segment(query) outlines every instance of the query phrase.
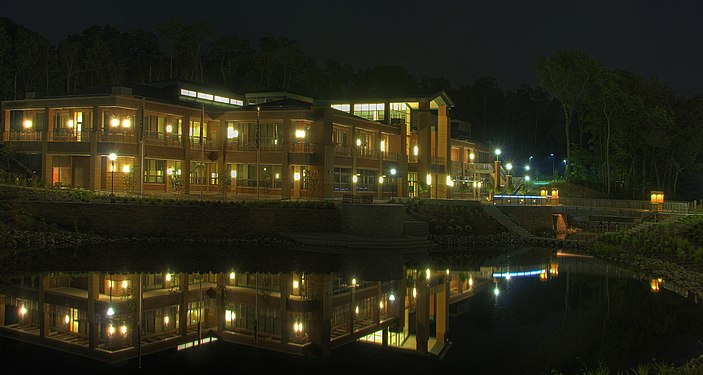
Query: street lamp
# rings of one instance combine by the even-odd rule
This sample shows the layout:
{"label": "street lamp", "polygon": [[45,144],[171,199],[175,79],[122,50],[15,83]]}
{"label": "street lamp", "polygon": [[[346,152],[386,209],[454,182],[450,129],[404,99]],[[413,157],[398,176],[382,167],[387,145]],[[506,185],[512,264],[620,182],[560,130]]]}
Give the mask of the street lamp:
{"label": "street lamp", "polygon": [[553,153],[550,153],[550,157],[552,161],[552,168],[553,166],[552,175],[552,179],[555,173],[554,155]]}
{"label": "street lamp", "polygon": [[111,162],[111,190],[110,197],[114,196],[114,179],[115,161],[117,157],[116,153],[110,153],[109,155],[109,159]]}
{"label": "street lamp", "polygon": [[501,150],[500,149],[496,149],[494,152],[496,156],[496,161],[500,160],[499,159],[499,155],[501,154]]}

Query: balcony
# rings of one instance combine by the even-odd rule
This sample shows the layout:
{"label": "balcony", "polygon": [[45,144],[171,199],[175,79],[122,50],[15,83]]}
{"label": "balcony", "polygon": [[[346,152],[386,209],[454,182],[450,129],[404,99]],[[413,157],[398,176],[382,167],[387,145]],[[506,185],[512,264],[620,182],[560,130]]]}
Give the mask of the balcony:
{"label": "balcony", "polygon": [[144,143],[148,145],[162,146],[169,147],[181,147],[181,135],[177,134],[151,131],[146,131],[144,134]]}
{"label": "balcony", "polygon": [[[226,147],[228,151],[256,151],[257,149],[255,144],[251,143],[228,142]],[[282,148],[280,144],[270,144],[260,144],[258,148],[262,151],[281,151]]]}
{"label": "balcony", "polygon": [[91,132],[89,131],[76,132],[68,129],[56,129],[49,135],[49,141],[56,142],[90,142],[91,138]]}
{"label": "balcony", "polygon": [[374,159],[378,159],[378,154],[376,150],[367,147],[361,146],[356,148],[357,157],[361,158]]}
{"label": "balcony", "polygon": [[446,158],[444,157],[433,156],[431,159],[431,163],[437,165],[446,165]]}
{"label": "balcony", "polygon": [[388,161],[399,162],[401,161],[402,155],[398,153],[381,152],[384,161]]}
{"label": "balcony", "polygon": [[416,155],[412,154],[408,156],[408,162],[411,163],[418,163],[419,157],[418,159],[418,155]]}
{"label": "balcony", "polygon": [[198,138],[194,137],[190,139],[191,146],[191,150],[199,150],[203,149],[206,151],[217,151],[218,149],[217,145],[215,140],[208,140],[208,138]]}
{"label": "balcony", "polygon": [[312,153],[314,152],[314,148],[312,143],[306,143],[302,142],[300,143],[295,143],[290,145],[289,148],[289,152],[294,153]]}
{"label": "balcony", "polygon": [[334,151],[335,155],[340,156],[351,156],[351,149],[348,145],[344,144],[334,144],[335,147]]}
{"label": "balcony", "polygon": [[111,133],[101,133],[99,137],[99,142],[110,142],[117,143],[136,144],[136,138],[133,133],[109,132]]}
{"label": "balcony", "polygon": [[43,132],[37,131],[19,131],[21,132],[13,131],[8,132],[3,132],[3,139],[6,141],[42,141],[44,137]]}

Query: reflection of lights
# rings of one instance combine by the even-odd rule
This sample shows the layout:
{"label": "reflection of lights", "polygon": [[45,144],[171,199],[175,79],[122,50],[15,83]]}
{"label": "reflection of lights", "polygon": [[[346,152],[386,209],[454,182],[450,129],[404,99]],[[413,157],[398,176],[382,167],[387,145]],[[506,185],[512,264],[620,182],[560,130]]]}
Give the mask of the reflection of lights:
{"label": "reflection of lights", "polygon": [[557,258],[558,257],[576,257],[589,258],[593,258],[593,256],[587,255],[577,254],[571,253],[567,253],[560,250],[556,253]]}
{"label": "reflection of lights", "polygon": [[539,274],[539,277],[541,281],[545,281],[547,280],[547,276],[546,269],[545,271]]}
{"label": "reflection of lights", "polygon": [[663,283],[663,279],[661,278],[657,278],[659,279],[652,279],[650,284],[651,292],[654,293],[658,293],[660,289],[661,284]]}
{"label": "reflection of lights", "polygon": [[550,274],[554,276],[558,276],[558,264],[554,263],[553,262],[550,266]]}
{"label": "reflection of lights", "polygon": [[120,332],[122,335],[126,335],[127,333],[127,327],[126,325],[122,325],[120,328]]}
{"label": "reflection of lights", "polygon": [[500,294],[499,288],[496,286],[494,289],[494,295],[497,296]]}
{"label": "reflection of lights", "polygon": [[108,335],[114,335],[115,331],[115,329],[113,325],[109,325],[107,331]]}
{"label": "reflection of lights", "polygon": [[544,272],[546,272],[546,270],[541,270],[526,271],[520,272],[514,272],[494,273],[492,276],[495,278],[505,278],[509,280],[512,277],[517,277],[534,276],[539,275]]}

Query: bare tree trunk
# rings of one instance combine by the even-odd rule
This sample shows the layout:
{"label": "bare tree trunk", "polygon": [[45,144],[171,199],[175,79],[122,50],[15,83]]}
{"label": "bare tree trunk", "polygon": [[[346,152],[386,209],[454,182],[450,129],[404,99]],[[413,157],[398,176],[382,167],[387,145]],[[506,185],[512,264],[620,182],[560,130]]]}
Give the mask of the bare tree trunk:
{"label": "bare tree trunk", "polygon": [[567,110],[566,105],[562,105],[564,111],[565,117],[565,133],[566,139],[567,157],[567,161],[565,169],[564,177],[567,182],[569,180],[570,160],[571,162],[570,154],[571,156],[570,133],[570,125],[572,114],[571,110]]}
{"label": "bare tree trunk", "polygon": [[607,193],[609,197],[611,193],[611,178],[610,163],[609,146],[611,134],[611,128],[610,115],[607,110],[605,100],[603,102],[603,112],[606,119],[606,137],[605,148],[606,170],[606,179]]}

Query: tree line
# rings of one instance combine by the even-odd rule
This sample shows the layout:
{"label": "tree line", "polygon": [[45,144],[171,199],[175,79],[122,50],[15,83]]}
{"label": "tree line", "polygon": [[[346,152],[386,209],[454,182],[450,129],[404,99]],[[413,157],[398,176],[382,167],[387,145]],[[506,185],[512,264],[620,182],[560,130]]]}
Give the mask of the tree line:
{"label": "tree line", "polygon": [[362,69],[329,58],[320,65],[299,42],[284,37],[268,36],[261,38],[256,45],[234,33],[216,38],[208,22],[186,22],[178,18],[171,18],[157,24],[155,32],[139,29],[122,31],[110,26],[94,25],[53,45],[45,37],[7,18],[0,18],[0,96],[3,100],[23,98],[26,92],[35,92],[40,96],[72,94],[96,87],[133,83],[142,84],[167,80],[185,80],[242,92],[265,90],[286,90],[318,98],[409,96],[446,90],[456,105],[449,116],[471,122],[471,132],[457,135],[484,142],[491,147],[500,147],[515,161],[527,161],[529,156],[543,159],[530,174],[552,176],[552,165],[544,162],[544,156],[553,153],[568,160],[564,177],[600,190],[612,197],[643,199],[652,190],[664,190],[669,198],[692,197],[700,192],[695,176],[700,171],[702,102],[701,96],[686,99],[655,80],[646,79],[625,71],[608,69],[582,53],[565,50],[537,59],[532,67],[541,84],[537,87],[524,84],[515,90],[503,90],[494,76],[485,76],[456,88],[444,77],[417,77],[399,65],[380,65]]}

